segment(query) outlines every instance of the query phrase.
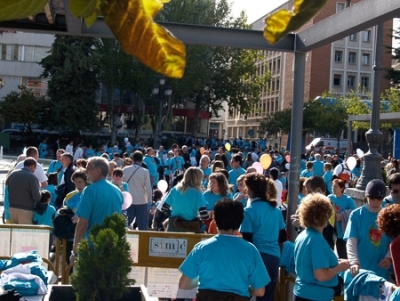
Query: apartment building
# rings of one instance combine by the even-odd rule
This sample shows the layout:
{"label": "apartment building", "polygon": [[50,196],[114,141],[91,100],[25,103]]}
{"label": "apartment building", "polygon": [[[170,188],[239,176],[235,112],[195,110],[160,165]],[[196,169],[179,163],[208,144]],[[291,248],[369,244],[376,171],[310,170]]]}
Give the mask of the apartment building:
{"label": "apartment building", "polygon": [[40,77],[43,68],[37,63],[43,58],[47,56],[52,44],[54,40],[54,35],[28,33],[12,31],[4,31],[0,33],[0,80],[2,83],[0,86],[0,99],[11,92],[18,90],[18,85],[24,85],[33,90],[37,96],[42,96],[46,95],[47,89],[47,81]]}
{"label": "apartment building", "polygon": [[[373,92],[374,76],[373,70],[375,55],[376,27],[371,27],[329,44],[325,45],[306,54],[306,65],[304,77],[304,102],[321,95],[326,91],[330,91],[335,94],[342,95],[362,87],[364,92],[359,96],[367,98],[368,92]],[[269,144],[275,145],[279,144],[286,145],[287,137],[279,135],[269,136],[259,128],[259,120],[267,115],[291,106],[293,99],[294,54],[274,51],[263,51],[263,59],[256,62],[258,74],[262,75],[267,72],[271,72],[271,80],[263,90],[259,102],[255,107],[255,112],[247,116],[242,115],[237,109],[231,114],[226,114],[226,127],[227,139],[241,136],[246,139],[267,137]],[[360,1],[361,0],[329,0],[320,13],[303,26],[301,30],[311,26],[328,17]],[[393,21],[387,21],[385,25],[384,45],[391,46],[392,42],[390,37]],[[388,69],[391,64],[390,52],[384,51],[383,66]],[[252,24],[254,30],[262,30],[265,24],[263,17]],[[382,79],[382,90],[389,88],[389,80]],[[290,1],[277,9],[292,7],[294,1]],[[248,133],[255,133],[250,137]]]}

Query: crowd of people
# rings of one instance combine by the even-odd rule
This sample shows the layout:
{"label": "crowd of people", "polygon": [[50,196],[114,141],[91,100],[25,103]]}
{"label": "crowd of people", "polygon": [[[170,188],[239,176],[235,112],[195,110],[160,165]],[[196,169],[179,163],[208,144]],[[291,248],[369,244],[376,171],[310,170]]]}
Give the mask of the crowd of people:
{"label": "crowd of people", "polygon": [[[282,250],[287,239],[286,210],[288,182],[286,174],[290,169],[290,152],[269,149],[259,145],[215,145],[210,148],[207,144],[195,143],[190,146],[174,144],[168,149],[161,145],[158,150],[138,144],[132,147],[126,138],[123,150],[116,144],[110,150],[104,146],[102,153],[89,152],[79,144],[73,149],[73,142],[67,145],[68,149],[54,148],[55,160],[49,165],[47,176],[38,161],[40,151],[35,147],[28,147],[6,179],[5,212],[7,222],[15,224],[44,224],[54,228],[53,220],[64,208],[72,211],[71,222],[76,225],[74,236],[69,239],[70,263],[74,263],[80,241],[88,235],[92,227],[114,212],[125,214],[128,228],[139,230],[157,230],[173,232],[190,232],[216,234],[213,238],[202,241],[192,250],[180,268],[182,275],[179,285],[183,290],[199,286],[198,300],[220,300],[221,293],[233,296],[233,300],[247,300],[251,295],[260,300],[272,300],[278,277]],[[346,193],[346,188],[354,186],[362,171],[362,159],[355,154],[343,159],[338,153],[330,154],[321,149],[321,152],[304,154],[301,159],[302,170],[299,175],[298,209],[292,220],[298,232],[292,257],[297,277],[293,292],[294,300],[331,300],[345,273],[354,278],[364,270],[369,270],[386,280],[394,279],[400,284],[399,242],[400,200],[400,175],[397,171],[396,159],[390,158],[381,171],[388,175],[387,182],[377,179],[369,182],[365,191],[365,204],[357,209],[355,201]],[[271,157],[268,167],[259,171],[257,164],[264,153]]]}

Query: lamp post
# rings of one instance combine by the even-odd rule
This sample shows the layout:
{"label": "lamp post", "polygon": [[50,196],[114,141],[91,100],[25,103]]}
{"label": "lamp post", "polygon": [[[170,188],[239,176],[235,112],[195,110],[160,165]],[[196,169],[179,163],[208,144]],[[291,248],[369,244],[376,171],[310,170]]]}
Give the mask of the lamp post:
{"label": "lamp post", "polygon": [[165,100],[166,95],[168,97],[172,95],[172,88],[168,86],[165,86],[165,79],[164,77],[160,77],[159,81],[159,85],[154,86],[152,90],[152,94],[155,96],[158,95],[159,110],[159,114],[156,128],[157,136],[158,137],[154,137],[154,141],[153,144],[154,148],[158,148],[161,144],[162,140],[161,128],[162,114],[163,105]]}

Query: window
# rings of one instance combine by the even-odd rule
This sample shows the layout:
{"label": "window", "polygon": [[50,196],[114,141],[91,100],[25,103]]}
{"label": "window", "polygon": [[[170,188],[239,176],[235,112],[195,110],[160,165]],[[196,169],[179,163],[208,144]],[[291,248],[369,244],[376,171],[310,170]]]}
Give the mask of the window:
{"label": "window", "polygon": [[354,87],[355,83],[355,76],[348,76],[347,82],[347,86],[351,88],[352,87]]}
{"label": "window", "polygon": [[17,61],[21,59],[22,51],[21,47],[18,46],[20,45],[9,45],[4,44],[0,45],[0,59],[2,60],[13,61]]}
{"label": "window", "polygon": [[369,89],[369,77],[361,77],[361,86],[366,89]]}
{"label": "window", "polygon": [[354,64],[356,63],[356,52],[349,52],[349,56],[348,61],[349,63]]}
{"label": "window", "polygon": [[342,58],[343,52],[341,51],[335,51],[335,62],[342,62]]}
{"label": "window", "polygon": [[341,11],[345,9],[345,3],[341,2],[338,2],[336,5],[336,12],[337,12]]}
{"label": "window", "polygon": [[349,37],[349,40],[352,41],[356,41],[357,39],[357,33],[353,34],[352,33]]}
{"label": "window", "polygon": [[370,42],[371,38],[371,31],[369,30],[365,30],[362,32],[362,36],[363,42]]}
{"label": "window", "polygon": [[341,84],[341,75],[336,74],[334,75],[333,84],[335,86],[340,86]]}
{"label": "window", "polygon": [[370,65],[370,55],[366,53],[363,53],[362,56],[362,64],[365,65]]}

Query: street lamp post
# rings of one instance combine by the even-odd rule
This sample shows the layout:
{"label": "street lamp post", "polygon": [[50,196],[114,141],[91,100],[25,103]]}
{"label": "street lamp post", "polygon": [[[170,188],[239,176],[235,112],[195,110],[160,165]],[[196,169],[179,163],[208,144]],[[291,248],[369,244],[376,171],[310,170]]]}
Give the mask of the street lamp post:
{"label": "street lamp post", "polygon": [[172,88],[168,86],[165,87],[165,79],[166,78],[162,77],[159,80],[159,85],[153,87],[152,92],[154,96],[158,95],[159,110],[159,114],[156,128],[157,136],[158,137],[154,137],[154,139],[153,144],[154,148],[158,148],[161,144],[162,140],[162,133],[161,129],[162,113],[163,105],[165,100],[165,96],[169,97],[172,93]]}

